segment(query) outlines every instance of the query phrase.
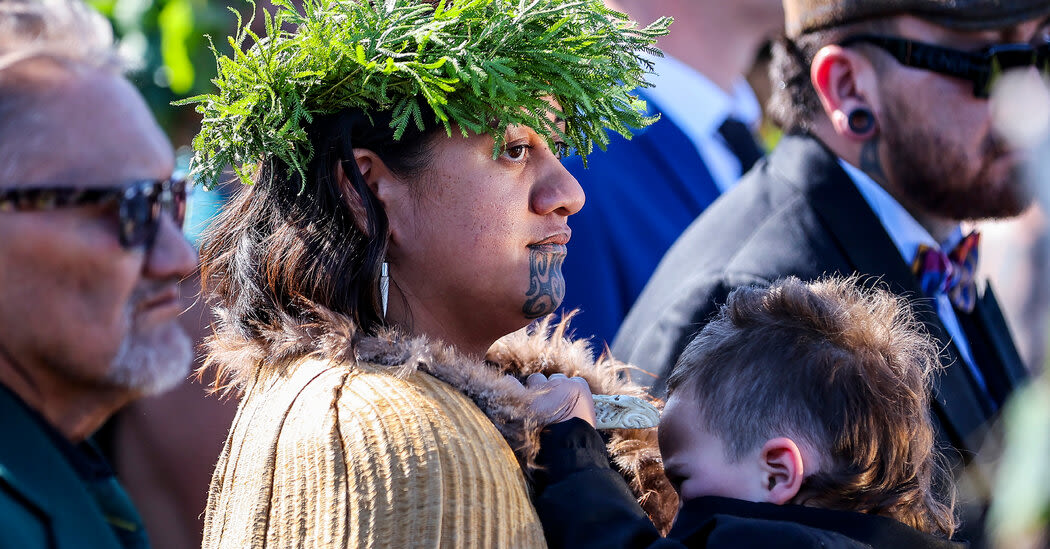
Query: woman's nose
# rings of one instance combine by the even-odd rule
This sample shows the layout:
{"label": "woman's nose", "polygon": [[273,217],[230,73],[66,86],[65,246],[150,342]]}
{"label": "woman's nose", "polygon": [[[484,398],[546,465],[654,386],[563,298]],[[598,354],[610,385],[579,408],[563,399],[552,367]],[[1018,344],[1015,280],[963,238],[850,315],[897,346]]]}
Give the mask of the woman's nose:
{"label": "woman's nose", "polygon": [[532,199],[532,207],[535,213],[542,215],[553,213],[565,216],[573,215],[581,209],[585,202],[585,193],[578,182],[558,160],[552,158],[552,166],[544,180],[534,191]]}

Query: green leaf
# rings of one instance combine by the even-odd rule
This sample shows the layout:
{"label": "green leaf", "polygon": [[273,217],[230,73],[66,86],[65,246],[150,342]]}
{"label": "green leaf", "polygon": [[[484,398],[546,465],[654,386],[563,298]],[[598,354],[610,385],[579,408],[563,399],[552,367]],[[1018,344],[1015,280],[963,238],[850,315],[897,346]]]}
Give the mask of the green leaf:
{"label": "green leaf", "polygon": [[193,8],[189,0],[169,0],[158,16],[158,22],[161,33],[161,47],[162,57],[169,74],[171,88],[175,93],[182,94],[187,92],[192,88],[194,81],[194,69],[191,61],[187,44],[194,31],[194,22]]}
{"label": "green leaf", "polygon": [[[228,163],[242,180],[253,168],[252,159],[276,160],[301,177],[314,151],[304,128],[314,117],[359,108],[367,115],[389,110],[395,139],[400,139],[410,123],[421,129],[436,122],[450,135],[455,124],[461,133],[489,133],[494,139],[494,156],[503,144],[503,133],[509,124],[529,125],[552,139],[557,136],[583,155],[608,143],[607,130],[625,134],[652,121],[631,90],[646,86],[645,75],[652,65],[642,56],[652,52],[657,37],[666,33],[668,19],[640,29],[596,0],[442,0],[435,6],[415,0],[304,0],[299,8],[288,0],[274,0],[275,11],[263,15],[266,33],[260,38],[245,24],[229,41],[234,51],[217,59],[216,93],[185,99],[178,104],[194,104],[203,116],[201,132],[194,141],[193,173],[207,184],[220,176]],[[547,97],[557,98],[565,108],[566,129],[563,133],[551,123]]]}

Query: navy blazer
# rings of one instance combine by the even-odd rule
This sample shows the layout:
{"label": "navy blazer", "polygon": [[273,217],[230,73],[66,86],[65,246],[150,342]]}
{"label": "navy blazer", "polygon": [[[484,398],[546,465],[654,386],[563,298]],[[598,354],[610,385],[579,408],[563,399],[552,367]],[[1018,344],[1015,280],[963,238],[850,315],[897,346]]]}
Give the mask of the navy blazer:
{"label": "navy blazer", "polygon": [[580,183],[586,194],[586,204],[582,210],[568,219],[572,234],[563,270],[566,281],[566,292],[562,307],[566,310],[581,309],[572,324],[576,337],[592,337],[599,347],[611,341],[620,324],[664,254],[683,231],[720,193],[695,146],[668,116],[663,116],[659,121],[635,134],[630,141],[618,135],[613,136],[606,152],[596,151],[589,157],[586,170],[579,156],[567,158],[565,165]]}
{"label": "navy blazer", "polygon": [[[624,323],[612,349],[614,356],[665,377],[685,346],[724,301],[731,289],[748,284],[766,284],[790,274],[809,281],[826,274],[862,274],[868,283],[883,283],[893,292],[906,297],[932,337],[940,343],[944,368],[934,380],[933,409],[943,438],[960,450],[964,459],[977,450],[987,426],[999,407],[991,407],[946,332],[931,300],[924,297],[916,279],[881,223],[835,156],[815,138],[804,135],[786,135],[774,151],[693,223],[666,255]],[[959,314],[977,365],[988,384],[991,400],[998,406],[1028,376],[992,292],[985,287],[972,314]]]}

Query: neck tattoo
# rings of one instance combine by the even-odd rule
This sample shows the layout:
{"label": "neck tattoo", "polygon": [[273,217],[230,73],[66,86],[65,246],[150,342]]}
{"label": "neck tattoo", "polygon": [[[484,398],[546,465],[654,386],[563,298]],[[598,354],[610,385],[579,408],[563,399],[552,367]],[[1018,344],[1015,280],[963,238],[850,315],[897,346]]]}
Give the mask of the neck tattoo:
{"label": "neck tattoo", "polygon": [[885,187],[887,183],[887,178],[881,163],[879,152],[879,141],[878,137],[874,137],[863,144],[860,156],[859,168],[879,184]]}

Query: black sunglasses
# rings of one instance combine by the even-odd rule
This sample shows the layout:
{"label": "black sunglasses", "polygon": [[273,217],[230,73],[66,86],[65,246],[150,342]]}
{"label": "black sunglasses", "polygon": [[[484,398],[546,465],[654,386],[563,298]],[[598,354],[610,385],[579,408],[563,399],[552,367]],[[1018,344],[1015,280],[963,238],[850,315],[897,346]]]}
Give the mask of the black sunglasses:
{"label": "black sunglasses", "polygon": [[860,43],[870,44],[885,50],[903,65],[935,72],[971,81],[974,86],[973,94],[979,98],[988,98],[997,79],[1008,69],[1034,67],[1045,77],[1050,77],[1050,43],[1044,43],[1037,46],[1019,43],[993,45],[974,52],[970,52],[894,37],[862,34],[849,37],[841,41],[838,45],[846,47]]}
{"label": "black sunglasses", "polygon": [[148,180],[117,187],[89,188],[61,187],[41,187],[6,189],[0,190],[0,212],[11,211],[37,211],[89,205],[98,205],[116,201],[119,207],[119,234],[121,245],[127,249],[152,246],[160,225],[162,212],[168,212],[181,230],[185,218],[187,202],[187,181],[181,177],[173,177],[166,180]]}

